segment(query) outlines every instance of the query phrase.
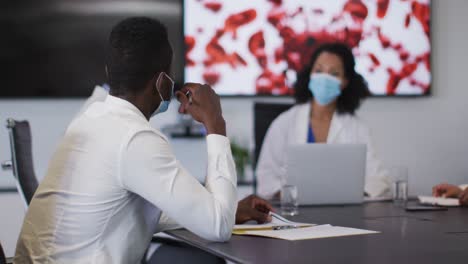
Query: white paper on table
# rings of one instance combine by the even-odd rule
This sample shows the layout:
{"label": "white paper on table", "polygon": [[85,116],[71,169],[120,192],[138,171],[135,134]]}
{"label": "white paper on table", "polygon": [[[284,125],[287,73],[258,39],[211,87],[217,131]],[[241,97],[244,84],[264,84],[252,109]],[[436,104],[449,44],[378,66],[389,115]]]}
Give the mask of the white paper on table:
{"label": "white paper on table", "polygon": [[274,217],[272,217],[272,221],[268,223],[262,224],[243,224],[235,225],[233,230],[234,232],[238,231],[251,230],[264,230],[271,229],[276,226],[289,226],[293,225],[299,227],[306,227],[313,226],[316,224],[301,223],[297,222],[293,222],[286,219],[284,219],[288,221],[283,221]]}
{"label": "white paper on table", "polygon": [[443,206],[460,206],[459,200],[454,198],[444,198],[440,197],[424,196],[418,196],[419,201],[423,204],[427,204]]}
{"label": "white paper on table", "polygon": [[334,226],[328,225],[318,225],[310,227],[298,228],[295,229],[277,230],[246,231],[245,234],[248,235],[260,236],[280,239],[291,240],[300,240],[313,239],[334,237],[349,236],[357,235],[374,234],[381,232],[359,229],[338,226]]}

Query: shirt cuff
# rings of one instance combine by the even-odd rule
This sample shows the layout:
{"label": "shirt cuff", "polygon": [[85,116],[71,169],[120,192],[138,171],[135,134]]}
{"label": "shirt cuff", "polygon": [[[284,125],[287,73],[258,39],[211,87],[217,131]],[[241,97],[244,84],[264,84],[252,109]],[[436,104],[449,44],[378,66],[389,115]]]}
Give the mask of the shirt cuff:
{"label": "shirt cuff", "polygon": [[225,154],[226,152],[230,153],[230,143],[229,139],[225,136],[215,134],[211,134],[206,137],[207,141],[207,144],[208,158],[212,157],[214,158],[221,154]]}

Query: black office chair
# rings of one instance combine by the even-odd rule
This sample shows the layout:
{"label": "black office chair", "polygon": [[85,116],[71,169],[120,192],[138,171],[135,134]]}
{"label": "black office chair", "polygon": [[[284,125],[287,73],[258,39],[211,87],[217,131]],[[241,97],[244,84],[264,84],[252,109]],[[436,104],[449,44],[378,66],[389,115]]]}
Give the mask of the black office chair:
{"label": "black office chair", "polygon": [[[254,157],[254,163],[253,168],[256,169],[257,164],[260,153],[266,133],[271,124],[279,115],[293,106],[293,104],[262,103],[254,103],[254,136],[255,140]],[[256,194],[257,187],[256,176],[254,172],[254,182],[253,180],[254,187],[254,191]]]}
{"label": "black office chair", "polygon": [[0,245],[0,264],[6,264],[6,259],[3,249],[1,245],[1,242]]}
{"label": "black office chair", "polygon": [[11,151],[11,161],[7,161],[2,164],[3,169],[12,169],[16,182],[17,188],[27,207],[29,204],[38,186],[38,182],[34,172],[32,153],[32,143],[30,127],[28,121],[17,121],[11,118],[7,120],[7,127],[9,132]]}

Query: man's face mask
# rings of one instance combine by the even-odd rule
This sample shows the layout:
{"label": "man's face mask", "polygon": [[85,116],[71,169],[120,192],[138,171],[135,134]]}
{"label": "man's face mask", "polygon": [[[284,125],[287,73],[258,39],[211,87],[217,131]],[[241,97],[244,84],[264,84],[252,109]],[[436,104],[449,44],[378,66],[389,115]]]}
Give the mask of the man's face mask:
{"label": "man's face mask", "polygon": [[[174,82],[166,73],[162,72],[161,72],[158,77],[157,81],[156,82],[156,89],[161,99],[161,101],[158,107],[153,113],[151,116],[152,117],[160,113],[166,112],[169,106],[171,98],[172,98],[174,90]],[[170,95],[168,100],[165,100],[160,91],[162,90],[170,90]]]}

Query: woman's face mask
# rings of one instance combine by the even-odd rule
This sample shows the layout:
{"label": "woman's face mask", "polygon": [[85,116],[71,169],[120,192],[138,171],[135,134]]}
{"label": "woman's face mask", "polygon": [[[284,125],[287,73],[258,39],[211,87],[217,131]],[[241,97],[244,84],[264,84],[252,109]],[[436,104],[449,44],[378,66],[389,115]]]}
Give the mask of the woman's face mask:
{"label": "woman's face mask", "polygon": [[328,74],[324,73],[311,73],[310,79],[308,87],[313,95],[316,102],[321,105],[327,105],[334,101],[341,93],[341,83],[340,79]]}

